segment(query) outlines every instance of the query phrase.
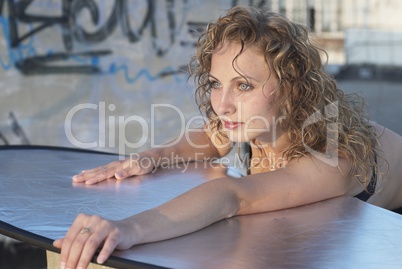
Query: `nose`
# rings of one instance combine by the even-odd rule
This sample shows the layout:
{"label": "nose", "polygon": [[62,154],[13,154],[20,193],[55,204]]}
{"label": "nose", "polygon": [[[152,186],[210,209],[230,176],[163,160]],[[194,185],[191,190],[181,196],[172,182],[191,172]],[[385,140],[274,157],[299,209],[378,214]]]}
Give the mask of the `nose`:
{"label": "nose", "polygon": [[218,115],[231,115],[236,112],[237,109],[235,103],[235,97],[231,90],[221,89],[217,95],[218,102],[217,109],[216,111]]}

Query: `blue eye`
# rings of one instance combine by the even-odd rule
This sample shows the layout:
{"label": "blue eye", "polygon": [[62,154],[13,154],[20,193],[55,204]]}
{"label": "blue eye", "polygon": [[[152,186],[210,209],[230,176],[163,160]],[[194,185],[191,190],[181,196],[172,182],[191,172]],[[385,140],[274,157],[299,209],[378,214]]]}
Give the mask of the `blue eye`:
{"label": "blue eye", "polygon": [[213,89],[217,89],[221,88],[221,84],[218,82],[214,81],[210,81],[209,83],[211,88]]}
{"label": "blue eye", "polygon": [[239,90],[243,91],[247,91],[252,89],[253,87],[251,85],[244,83],[240,83],[238,89],[239,87]]}

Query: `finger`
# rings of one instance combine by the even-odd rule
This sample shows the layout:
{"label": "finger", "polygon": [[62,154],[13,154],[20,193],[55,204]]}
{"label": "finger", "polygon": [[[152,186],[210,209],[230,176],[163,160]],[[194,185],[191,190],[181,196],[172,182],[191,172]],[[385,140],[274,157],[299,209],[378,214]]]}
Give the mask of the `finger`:
{"label": "finger", "polygon": [[[73,176],[73,178],[72,178],[74,183],[85,183],[89,180],[98,175],[98,173],[92,171],[89,171]],[[104,178],[104,176],[101,177]],[[98,180],[100,180],[99,178]]]}
{"label": "finger", "polygon": [[127,173],[126,177],[127,176],[138,175],[142,175],[147,174],[151,172],[155,169],[155,161],[151,158],[143,158],[140,160],[136,160],[129,162],[128,166],[127,166],[125,171],[123,171]]}
{"label": "finger", "polygon": [[89,177],[86,179],[84,183],[90,185],[98,183],[110,178],[111,178],[114,176],[114,172],[113,171],[109,171],[109,175],[106,170],[104,171],[99,171],[98,173],[94,173]]}
{"label": "finger", "polygon": [[72,178],[73,182],[80,183],[86,180],[85,178],[85,174],[88,172],[84,171],[79,174],[73,176]]}
{"label": "finger", "polygon": [[90,169],[92,170],[87,170],[82,172],[79,174],[72,176],[73,182],[78,183],[82,183],[87,181],[95,176],[99,174],[99,169]]}
{"label": "finger", "polygon": [[125,179],[132,176],[138,175],[142,175],[147,173],[147,171],[146,171],[136,164],[131,165],[133,166],[127,167],[115,173],[116,180],[117,179]]}
{"label": "finger", "polygon": [[127,168],[123,169],[115,173],[115,175],[113,175],[117,178],[116,179],[122,180],[120,179],[125,179],[135,174],[130,168]]}
{"label": "finger", "polygon": [[[83,265],[89,258],[82,254],[83,252],[84,247],[86,244],[88,240],[91,235],[90,233],[79,233],[75,238],[71,246],[67,259],[65,263],[66,268],[77,268],[78,263],[82,260]],[[82,267],[86,268],[89,263],[90,259],[85,267]]]}
{"label": "finger", "polygon": [[98,167],[93,169],[87,170],[77,175],[73,176],[73,182],[78,183],[94,184],[105,180],[114,176],[115,172],[115,171],[120,169],[119,166],[122,166],[115,163],[111,163],[111,164],[104,166]]}
{"label": "finger", "polygon": [[[76,268],[78,264],[81,268],[86,268],[90,262],[96,250],[106,236],[108,232],[107,226],[104,225],[109,223],[98,216],[89,216],[81,214],[77,217],[77,222],[73,223],[75,224],[79,222],[82,228],[78,230],[80,231],[75,236],[69,245],[70,249],[66,261],[64,260],[66,268]],[[76,227],[79,227],[78,223]]]}
{"label": "finger", "polygon": [[84,228],[84,223],[88,218],[89,216],[84,214],[80,214],[76,218],[68,231],[62,241],[60,256],[60,263],[61,265],[65,265],[67,261],[74,241],[77,236],[80,232],[82,228],[83,226]]}
{"label": "finger", "polygon": [[101,251],[100,252],[97,258],[97,263],[102,264],[105,262],[116,248],[116,245],[117,247],[119,241],[117,236],[115,235],[117,234],[110,234],[105,241]]}
{"label": "finger", "polygon": [[78,265],[77,263],[78,268],[87,268],[93,257],[96,251],[103,241],[103,240],[106,236],[106,235],[101,229],[100,231],[95,233],[91,234],[87,240],[84,245],[81,253],[78,253],[79,257]]}
{"label": "finger", "polygon": [[62,246],[63,242],[63,238],[59,238],[61,239],[58,239],[54,241],[53,242],[53,246],[60,249]]}
{"label": "finger", "polygon": [[128,159],[126,159],[120,163],[120,166],[116,170],[114,174],[114,177],[117,179],[124,179],[133,175],[135,175],[135,171],[132,171],[133,165],[132,163],[136,163],[134,162],[133,162]]}
{"label": "finger", "polygon": [[95,253],[99,247],[105,240],[111,234],[116,234],[118,230],[114,226],[110,221],[101,218],[96,216],[92,216],[91,223],[92,227],[95,227],[94,230],[86,241],[82,250],[78,263],[78,267],[86,268],[91,261]]}

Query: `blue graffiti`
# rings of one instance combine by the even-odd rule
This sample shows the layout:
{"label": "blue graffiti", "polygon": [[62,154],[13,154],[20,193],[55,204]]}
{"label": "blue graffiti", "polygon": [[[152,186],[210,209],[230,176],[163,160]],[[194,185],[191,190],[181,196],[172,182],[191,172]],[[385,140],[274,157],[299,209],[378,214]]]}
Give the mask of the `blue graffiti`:
{"label": "blue graffiti", "polygon": [[[164,67],[153,75],[147,68],[143,68],[135,74],[131,74],[128,65],[124,64],[112,63],[103,70],[99,67],[101,62],[101,56],[113,53],[109,50],[93,51],[74,53],[68,52],[72,47],[67,46],[67,52],[55,52],[49,49],[45,54],[40,55],[34,45],[34,35],[38,32],[59,22],[64,30],[65,28],[65,16],[72,16],[82,9],[91,7],[93,18],[97,19],[97,9],[93,2],[87,1],[81,5],[76,4],[85,2],[73,1],[74,5],[68,9],[71,13],[65,14],[61,17],[54,17],[35,16],[27,14],[26,9],[34,0],[30,0],[25,2],[8,2],[9,6],[9,19],[2,15],[2,6],[0,9],[0,24],[3,31],[7,47],[7,51],[5,55],[0,56],[0,65],[3,70],[8,70],[15,67],[26,75],[71,73],[88,74],[98,73],[115,75],[119,73],[122,73],[127,83],[133,84],[139,79],[143,77],[149,81],[153,81],[168,76],[172,76],[176,82],[182,82],[186,79],[185,72],[182,71],[182,67],[177,68],[170,66]],[[78,40],[82,42],[87,41],[97,42],[99,38],[95,38],[100,34],[104,35],[101,40],[105,39],[116,25],[114,19],[119,18],[118,13],[125,15],[120,22],[123,29],[124,34],[129,37],[130,42],[137,42],[146,26],[150,25],[152,35],[154,40],[156,38],[155,25],[155,4],[152,0],[148,1],[148,10],[142,25],[138,32],[130,29],[127,16],[127,9],[121,7],[127,7],[126,0],[115,1],[115,9],[105,26],[109,26],[108,31],[100,30],[93,34],[83,33],[81,28],[75,25],[76,30],[68,29],[71,37],[71,33]],[[174,0],[166,0],[169,15],[170,41],[170,47],[175,41],[174,33],[177,26],[174,22],[174,17],[172,13],[172,8],[174,4]],[[29,30],[27,34],[19,37],[16,25],[17,19],[27,24]],[[79,65],[62,66],[52,65],[55,61],[64,61],[69,60],[74,63],[78,63]],[[167,52],[167,49],[157,48],[153,42],[154,49],[156,49],[157,56],[161,56]],[[35,28],[31,23],[42,22],[41,26]],[[133,33],[139,33],[140,35],[133,39]],[[65,35],[65,31],[63,31],[63,41],[66,42]],[[63,0],[63,4],[69,3]],[[68,42],[64,45],[72,44]],[[70,37],[68,41],[72,41]],[[85,39],[81,40],[83,36]]]}
{"label": "blue graffiti", "polygon": [[172,75],[177,83],[183,82],[185,79],[183,75],[185,75],[185,73],[174,68],[170,66],[164,68],[155,75],[153,75],[145,68],[143,68],[137,73],[133,76],[130,76],[128,66],[125,64],[117,65],[114,63],[112,63],[109,68],[108,74],[116,74],[120,72],[124,73],[124,77],[126,82],[131,84],[136,82],[136,81],[142,77],[144,77],[149,81],[154,81],[163,77],[170,75]]}
{"label": "blue graffiti", "polygon": [[[0,16],[0,27],[3,31],[7,47],[7,51],[6,55],[0,58],[0,65],[2,69],[6,71],[11,69],[19,62],[25,59],[28,59],[32,57],[38,57],[38,53],[33,44],[33,37],[27,38],[23,44],[19,44],[18,48],[13,49],[11,45],[11,41],[9,37],[9,20],[3,16]],[[109,67],[101,73],[108,74],[115,75],[122,72],[127,83],[132,84],[142,77],[151,82],[166,76],[172,75],[176,82],[180,83],[185,80],[185,73],[171,66],[166,67],[161,70],[155,75],[151,74],[147,68],[143,68],[137,73],[133,75],[129,75],[129,67],[125,64],[111,63]],[[82,57],[78,54],[74,54],[69,58],[73,61],[82,64],[89,63],[90,66],[95,67],[99,66],[100,60],[100,56],[92,56],[89,60],[84,57]],[[56,55],[56,53],[51,50],[47,50],[46,56]]]}
{"label": "blue graffiti", "polygon": [[16,49],[18,50],[14,50],[11,45],[11,41],[9,37],[9,20],[4,17],[5,16],[0,16],[0,24],[4,34],[6,43],[7,45],[7,53],[8,59],[4,59],[0,57],[0,63],[1,67],[5,70],[8,70],[14,67],[15,63],[23,59],[37,54],[35,49],[33,46],[33,42],[32,38],[28,39],[28,41],[24,44],[20,44],[20,46]]}

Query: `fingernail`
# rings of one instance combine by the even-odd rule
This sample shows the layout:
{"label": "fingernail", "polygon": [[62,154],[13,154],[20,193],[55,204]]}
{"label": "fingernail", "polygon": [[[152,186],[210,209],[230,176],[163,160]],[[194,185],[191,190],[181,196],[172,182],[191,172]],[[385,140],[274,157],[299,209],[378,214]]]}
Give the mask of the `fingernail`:
{"label": "fingernail", "polygon": [[115,175],[116,178],[120,178],[123,177],[123,173],[121,172],[116,172]]}
{"label": "fingernail", "polygon": [[98,264],[103,264],[105,260],[104,257],[98,256],[97,261]]}
{"label": "fingernail", "polygon": [[65,265],[67,265],[63,262],[61,262],[60,265],[60,269],[65,269]]}
{"label": "fingernail", "polygon": [[71,177],[74,179],[76,179],[82,176],[82,174],[76,174]]}

